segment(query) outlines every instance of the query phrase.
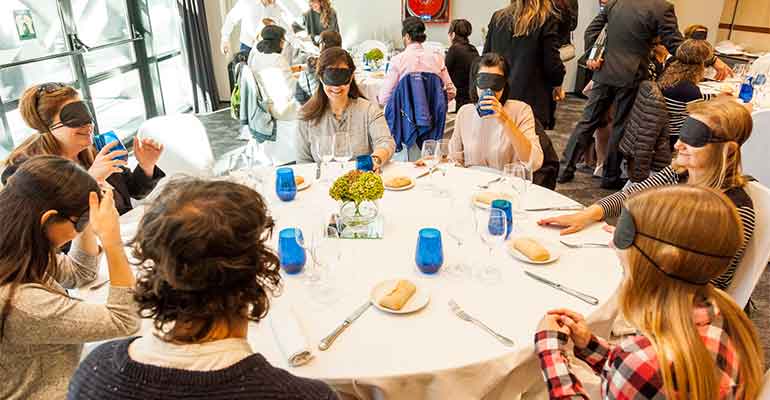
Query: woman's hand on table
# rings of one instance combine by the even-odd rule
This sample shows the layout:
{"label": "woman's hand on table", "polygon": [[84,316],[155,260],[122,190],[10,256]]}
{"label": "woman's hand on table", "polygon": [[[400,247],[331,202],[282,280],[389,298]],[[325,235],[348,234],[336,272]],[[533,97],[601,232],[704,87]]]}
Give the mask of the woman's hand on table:
{"label": "woman's hand on table", "polygon": [[104,146],[97,154],[91,166],[88,170],[89,174],[98,182],[103,182],[114,173],[119,173],[123,170],[119,167],[127,165],[127,161],[117,158],[129,154],[125,151],[121,150],[112,151],[113,148],[118,145],[119,142],[115,141]]}
{"label": "woman's hand on table", "polygon": [[582,349],[587,347],[593,335],[586,322],[584,316],[576,312],[566,309],[557,309],[549,311],[544,319],[550,317],[557,320],[560,325],[564,328],[567,328],[567,333],[574,343],[576,347]]}
{"label": "woman's hand on table", "polygon": [[542,219],[536,222],[541,226],[555,226],[565,228],[560,231],[560,235],[566,235],[578,232],[582,230],[593,222],[592,218],[581,211],[581,212],[553,217]]}

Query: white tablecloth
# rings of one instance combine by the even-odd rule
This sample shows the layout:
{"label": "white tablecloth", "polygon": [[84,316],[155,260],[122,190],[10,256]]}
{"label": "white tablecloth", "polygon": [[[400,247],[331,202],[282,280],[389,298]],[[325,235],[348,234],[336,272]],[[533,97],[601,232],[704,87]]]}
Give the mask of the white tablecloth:
{"label": "white tablecloth", "polygon": [[[324,380],[346,395],[367,399],[510,399],[543,383],[533,348],[533,338],[538,322],[548,309],[567,307],[589,316],[597,334],[607,335],[616,308],[611,298],[621,280],[622,270],[612,251],[607,249],[569,249],[561,246],[561,259],[552,264],[543,266],[527,265],[498,250],[497,261],[503,273],[502,283],[493,286],[467,281],[452,280],[446,276],[424,277],[417,272],[414,259],[417,231],[424,227],[441,227],[452,213],[449,200],[436,198],[420,188],[421,180],[417,187],[405,192],[386,192],[379,204],[385,220],[385,239],[344,241],[342,264],[334,268],[333,278],[338,294],[337,302],[325,306],[312,301],[301,276],[285,277],[283,295],[273,300],[267,320],[251,326],[248,339],[255,351],[264,355],[272,364],[286,369],[297,375]],[[426,308],[412,315],[393,315],[371,308],[343,333],[327,352],[318,352],[316,344],[368,298],[371,288],[381,280],[406,277],[431,290],[431,300]],[[320,221],[320,214],[335,209],[336,203],[328,197],[326,188],[316,181],[310,188],[299,193],[294,201],[282,204],[273,193],[267,194],[276,223],[275,239],[280,229],[295,226],[310,229],[309,221]],[[278,347],[268,319],[290,308],[294,310],[316,356],[309,364],[291,369]],[[475,185],[489,181],[491,173],[456,168],[448,174],[452,192],[469,197]],[[468,312],[516,342],[516,348],[505,347],[481,329],[454,316],[447,305],[450,298],[455,300]],[[526,269],[597,297],[602,301],[600,306],[592,306],[526,277],[522,272]],[[524,204],[529,207],[564,206],[575,202],[554,192],[533,185]],[[526,233],[558,242],[558,230],[537,227],[537,219],[556,212],[532,212],[521,228]],[[597,225],[569,238],[573,241],[608,241],[610,236]],[[445,265],[458,259],[457,246],[444,234]],[[123,216],[124,236],[133,235],[140,211]],[[487,252],[477,239],[463,247],[482,263]],[[387,167],[384,175],[419,173],[412,165],[400,164]],[[312,177],[314,166],[295,166],[298,175]],[[107,295],[103,290],[100,294],[86,293],[94,301]]]}
{"label": "white tablecloth", "polygon": [[356,82],[359,88],[370,102],[377,104],[377,97],[384,83],[384,71],[377,71],[373,72],[367,71],[356,72]]}

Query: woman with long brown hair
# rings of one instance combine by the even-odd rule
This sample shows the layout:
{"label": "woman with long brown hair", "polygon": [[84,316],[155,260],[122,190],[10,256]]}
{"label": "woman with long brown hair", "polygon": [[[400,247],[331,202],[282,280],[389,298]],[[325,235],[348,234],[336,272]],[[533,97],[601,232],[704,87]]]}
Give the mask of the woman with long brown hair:
{"label": "woman with long brown hair", "polygon": [[315,137],[322,135],[337,135],[342,132],[346,133],[354,156],[371,154],[377,170],[389,161],[395,149],[395,143],[386,122],[383,111],[375,104],[368,101],[362,94],[355,80],[355,65],[350,53],[339,47],[324,50],[318,60],[317,73],[321,83],[313,96],[301,109],[297,138],[297,162],[317,162],[321,160],[320,154],[316,154],[312,146]]}
{"label": "woman with long brown hair", "polygon": [[561,41],[559,34],[559,20],[551,0],[512,0],[509,6],[494,13],[490,21],[483,53],[493,52],[502,55],[508,63],[510,70],[508,84],[510,92],[509,99],[523,101],[532,107],[536,118],[546,127],[552,126],[552,101],[563,99],[564,93],[561,87],[566,71],[559,52]]}
{"label": "woman with long brown hair", "polygon": [[340,32],[336,11],[331,5],[330,0],[309,0],[310,9],[303,14],[303,22],[304,28],[310,37],[317,46],[319,42],[318,36],[324,31],[331,30],[329,31]]}
{"label": "woman with long brown hair", "polygon": [[[623,204],[630,195],[650,188],[681,184],[686,184],[710,188],[721,191],[729,197],[737,209],[742,221],[744,238],[743,244],[722,276],[715,278],[714,285],[721,289],[727,289],[731,283],[737,267],[741,260],[746,246],[753,235],[755,220],[755,213],[752,200],[744,190],[747,180],[742,174],[741,161],[741,146],[750,137],[753,127],[752,116],[745,107],[730,98],[719,98],[711,101],[698,103],[690,106],[690,115],[683,124],[679,141],[674,145],[678,153],[670,166],[652,175],[644,181],[632,185],[616,193],[577,213],[548,218],[539,221],[539,225],[551,225],[564,227],[562,235],[578,232],[590,224],[620,215]],[[687,210],[679,206],[677,210]],[[684,215],[688,211],[679,211]]]}
{"label": "woman with long brown hair", "polygon": [[629,199],[619,219],[612,242],[625,272],[619,293],[619,307],[623,315],[640,333],[613,345],[592,334],[583,316],[567,309],[551,310],[542,321],[535,337],[536,348],[552,399],[588,398],[579,380],[572,375],[565,355],[569,339],[574,343],[574,353],[603,377],[603,398],[715,400],[720,399],[755,400],[762,384],[763,364],[762,350],[755,327],[737,304],[725,293],[710,282],[722,275],[743,243],[741,220],[731,200],[716,190],[692,186],[676,186],[647,191]]}
{"label": "woman with long brown hair", "polygon": [[133,171],[125,168],[126,162],[118,158],[126,155],[126,151],[111,151],[117,142],[111,143],[98,152],[93,145],[93,118],[88,107],[74,88],[60,83],[46,83],[28,88],[23,94],[20,100],[21,115],[26,124],[38,132],[34,134],[13,150],[5,162],[1,181],[5,182],[21,163],[34,155],[57,155],[77,163],[87,170],[100,184],[105,182],[115,190],[116,207],[121,215],[132,209],[131,198],[140,199],[150,192],[161,178],[166,176],[156,165],[164,146],[151,139],[135,139],[133,149],[138,165]]}
{"label": "woman with long brown hair", "polygon": [[[134,279],[124,252],[112,191],[106,191],[101,196],[99,185],[88,172],[73,162],[54,156],[35,156],[23,163],[0,193],[0,283],[0,374],[4,382],[0,385],[0,399],[42,399],[63,398],[70,378],[78,364],[84,343],[129,335],[139,329],[139,318],[136,314],[131,296]],[[88,304],[70,296],[65,289],[80,287],[96,279],[101,251],[97,237],[107,258],[110,286],[106,304]],[[59,249],[72,240],[72,245],[68,255],[60,254]]]}

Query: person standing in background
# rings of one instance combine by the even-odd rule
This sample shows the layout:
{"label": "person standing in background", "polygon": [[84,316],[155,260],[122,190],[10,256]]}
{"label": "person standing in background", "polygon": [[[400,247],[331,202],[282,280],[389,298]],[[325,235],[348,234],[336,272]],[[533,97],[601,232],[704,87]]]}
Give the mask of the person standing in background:
{"label": "person standing in background", "polygon": [[545,126],[551,126],[553,99],[560,100],[564,98],[564,92],[561,87],[566,71],[560,56],[559,20],[556,15],[551,0],[542,1],[536,0],[513,0],[509,6],[496,12],[491,18],[484,48],[484,53],[494,52],[503,56],[509,64],[510,71],[508,83],[510,91],[510,99],[522,101],[531,106],[537,119]]}
{"label": "person standing in background", "polygon": [[445,63],[451,79],[457,90],[456,103],[455,111],[459,110],[462,106],[471,102],[470,95],[471,86],[470,77],[471,69],[473,64],[480,56],[476,47],[470,43],[469,38],[472,32],[472,26],[470,22],[464,19],[456,19],[451,22],[448,33],[451,46],[448,50],[446,56]]}
{"label": "person standing in background", "polygon": [[[565,63],[575,58],[575,47],[572,43],[572,32],[578,27],[578,13],[579,7],[578,0],[553,0],[554,8],[559,18],[558,29],[558,33],[560,41],[560,55],[563,63]],[[561,97],[563,93],[558,93],[559,96],[555,96],[552,101],[550,125],[544,127],[549,130],[554,129],[556,121],[555,115],[557,106],[557,102],[556,97]]]}
{"label": "person standing in background", "polygon": [[240,52],[250,52],[258,34],[266,25],[274,24],[278,24],[281,18],[280,10],[275,0],[239,0],[228,13],[224,21],[221,32],[221,50],[224,55],[229,55],[231,51],[229,43],[229,39],[236,23],[241,22],[240,33]]}
{"label": "person standing in background", "polygon": [[314,44],[318,45],[319,41],[319,35],[325,31],[333,31],[339,33],[340,31],[336,12],[330,3],[330,0],[309,0],[310,9],[303,14],[303,24],[302,29],[306,30],[309,36],[312,40]]}

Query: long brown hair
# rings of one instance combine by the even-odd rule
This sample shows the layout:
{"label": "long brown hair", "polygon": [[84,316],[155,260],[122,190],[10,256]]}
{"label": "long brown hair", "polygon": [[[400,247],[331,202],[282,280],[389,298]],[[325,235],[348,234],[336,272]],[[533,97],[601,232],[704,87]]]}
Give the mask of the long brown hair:
{"label": "long brown hair", "polygon": [[279,259],[268,243],[274,226],[274,222],[261,195],[250,188],[232,182],[203,180],[198,178],[182,177],[170,181],[154,201],[140,222],[136,237],[132,241],[133,253],[140,272],[134,295],[141,316],[152,319],[163,340],[187,343],[198,343],[224,336],[216,328],[216,321],[246,319],[257,322],[267,315],[271,295],[280,290]]}
{"label": "long brown hair", "polygon": [[[692,115],[698,115],[711,128],[715,136],[727,141],[722,143],[708,143],[705,148],[709,153],[708,157],[709,161],[707,170],[703,177],[698,182],[692,181],[688,183],[724,190],[745,186],[747,180],[742,173],[741,147],[751,135],[753,128],[753,122],[750,112],[742,105],[730,98],[721,97],[711,101],[695,103],[688,107],[688,112]],[[683,173],[687,169],[674,162],[672,166],[678,173]]]}
{"label": "long brown hair", "polygon": [[[726,293],[710,284],[699,286],[672,279],[656,268],[639,250],[643,251],[667,273],[696,282],[708,281],[721,275],[727,268],[731,259],[741,246],[743,239],[741,220],[732,202],[723,194],[711,189],[686,185],[678,185],[644,192],[628,200],[626,207],[632,215],[637,230],[660,240],[655,240],[639,235],[635,239],[635,246],[628,249],[628,273],[619,291],[619,303],[622,314],[654,344],[667,397],[694,400],[711,400],[719,397],[719,367],[703,341],[693,321],[693,309],[707,301],[716,306],[724,320],[723,328],[735,348],[738,361],[739,391],[737,399],[754,399],[761,385],[763,364],[762,353],[756,330],[741,308]],[[697,253],[669,245],[662,241],[673,243],[708,254],[726,256],[722,258]]]}
{"label": "long brown hair", "polygon": [[73,162],[57,156],[43,155],[30,158],[10,177],[5,188],[0,191],[0,238],[0,286],[11,285],[0,314],[0,340],[16,288],[19,284],[36,283],[47,287],[58,271],[55,256],[56,250],[45,233],[46,226],[41,224],[41,217],[47,210],[56,210],[59,214],[48,220],[52,221],[81,216],[89,207],[88,201],[90,192],[100,193],[98,185],[86,170]]}
{"label": "long brown hair", "polygon": [[510,5],[503,10],[502,17],[497,23],[510,23],[514,37],[520,37],[527,36],[544,25],[546,21],[550,16],[555,15],[554,8],[551,0],[512,0]]}
{"label": "long brown hair", "polygon": [[[331,16],[333,10],[329,0],[309,0],[310,4],[314,1],[318,1],[320,5],[321,11],[320,13],[321,21],[325,28],[332,28],[328,25],[330,24]],[[312,7],[311,10],[312,12]]]}
{"label": "long brown hair", "polygon": [[675,59],[670,63],[661,77],[658,82],[662,90],[673,87],[682,82],[689,82],[696,85],[704,79],[705,69],[705,62],[713,58],[714,54],[714,49],[708,41],[689,39],[684,41],[677,51]]}
{"label": "long brown hair", "polygon": [[[13,165],[33,156],[40,155],[62,155],[61,145],[48,128],[53,125],[54,118],[61,110],[66,103],[78,98],[80,96],[75,89],[69,86],[48,83],[29,87],[22,95],[19,106],[21,116],[27,125],[39,133],[34,134],[13,150],[4,162],[4,166]],[[94,147],[90,146],[78,154],[78,159],[84,168],[89,168],[94,160],[95,154]]]}
{"label": "long brown hair", "polygon": [[[324,114],[328,110],[329,100],[324,90],[324,85],[322,81],[323,74],[326,68],[332,67],[337,64],[344,62],[354,75],[356,69],[354,61],[347,51],[338,47],[325,49],[318,58],[316,74],[321,81],[316,91],[308,102],[302,108],[300,112],[300,120],[307,121],[317,124]],[[351,99],[365,98],[359,89],[353,75],[350,85],[348,96]]]}

